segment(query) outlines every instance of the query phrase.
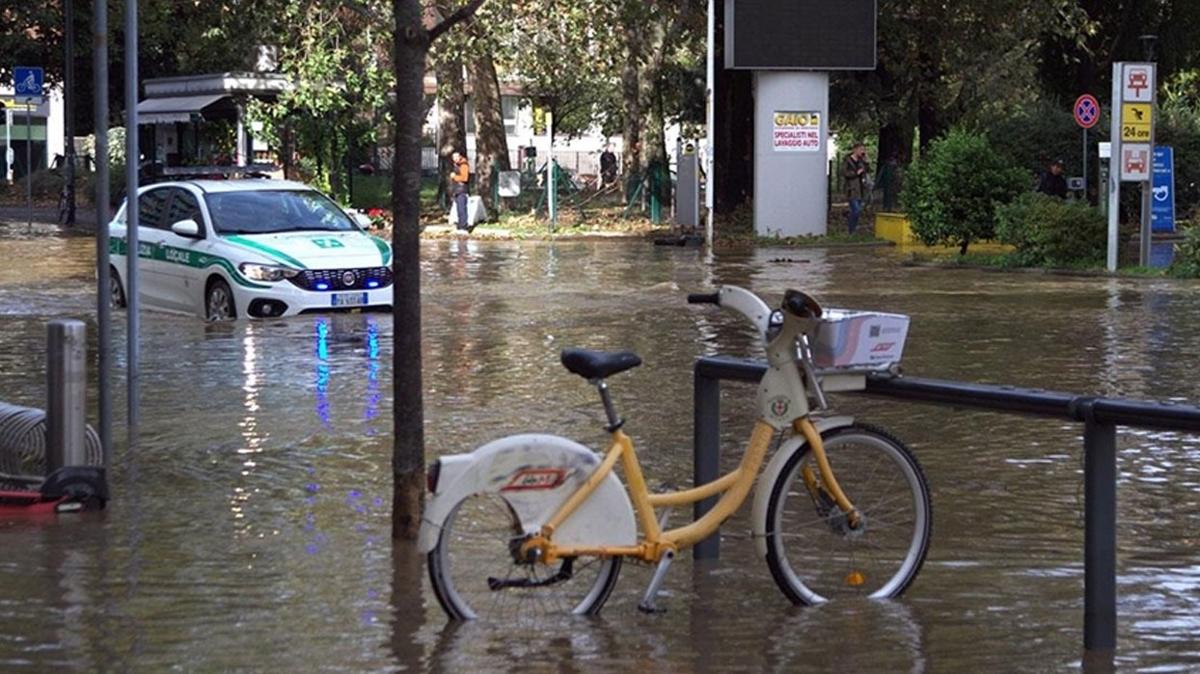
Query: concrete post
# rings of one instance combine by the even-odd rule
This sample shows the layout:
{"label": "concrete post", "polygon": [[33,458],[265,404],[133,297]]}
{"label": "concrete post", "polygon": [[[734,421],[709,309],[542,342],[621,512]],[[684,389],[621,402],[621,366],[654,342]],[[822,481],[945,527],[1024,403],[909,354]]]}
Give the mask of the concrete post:
{"label": "concrete post", "polygon": [[85,443],[86,421],[85,403],[86,391],[86,330],[83,322],[75,320],[55,320],[48,324],[47,373],[47,475],[64,466],[86,465]]}
{"label": "concrete post", "polygon": [[754,221],[758,236],[784,236],[823,235],[827,234],[828,192],[826,169],[828,133],[829,73],[812,72],[760,71],[755,73]]}

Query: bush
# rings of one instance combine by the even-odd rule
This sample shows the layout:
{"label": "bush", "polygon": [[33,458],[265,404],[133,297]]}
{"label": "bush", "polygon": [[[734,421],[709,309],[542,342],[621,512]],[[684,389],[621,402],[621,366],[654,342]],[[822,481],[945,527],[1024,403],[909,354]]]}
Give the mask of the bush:
{"label": "bush", "polygon": [[1101,264],[1104,260],[1107,242],[1107,222],[1100,212],[1081,201],[1068,201],[1036,193],[1026,193],[1013,202],[996,208],[996,236],[1001,242],[1015,246],[1020,263],[1029,266],[1068,266]]}
{"label": "bush", "polygon": [[957,129],[931,144],[926,157],[913,164],[908,173],[901,197],[911,221],[914,234],[927,245],[959,245],[961,254],[966,254],[969,244],[975,241],[994,238],[995,211],[997,203],[1006,203],[1027,188],[1028,181],[1024,171],[1014,167],[994,151],[986,136]]}
{"label": "bush", "polygon": [[1190,278],[1200,277],[1200,225],[1191,225],[1183,230],[1183,238],[1175,244],[1175,255],[1170,270],[1171,274],[1175,276]]}

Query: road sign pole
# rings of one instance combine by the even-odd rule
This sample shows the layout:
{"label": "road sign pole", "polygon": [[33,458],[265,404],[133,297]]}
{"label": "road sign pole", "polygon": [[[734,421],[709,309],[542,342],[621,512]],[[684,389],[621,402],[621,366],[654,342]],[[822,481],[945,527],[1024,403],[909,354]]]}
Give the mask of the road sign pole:
{"label": "road sign pole", "polygon": [[1085,202],[1090,202],[1087,188],[1088,178],[1088,128],[1082,128],[1082,166],[1083,188],[1083,198]]}
{"label": "road sign pole", "polygon": [[1118,62],[1113,64],[1111,130],[1110,138],[1111,150],[1110,167],[1108,181],[1108,227],[1106,267],[1109,272],[1116,272],[1118,264],[1120,206],[1120,192],[1123,155],[1121,139],[1121,113],[1123,64]]}
{"label": "road sign pole", "polygon": [[32,132],[31,134],[32,99],[28,99],[26,110],[26,151],[27,157],[25,178],[27,186],[28,224],[28,230],[32,232],[33,211],[32,192]]}

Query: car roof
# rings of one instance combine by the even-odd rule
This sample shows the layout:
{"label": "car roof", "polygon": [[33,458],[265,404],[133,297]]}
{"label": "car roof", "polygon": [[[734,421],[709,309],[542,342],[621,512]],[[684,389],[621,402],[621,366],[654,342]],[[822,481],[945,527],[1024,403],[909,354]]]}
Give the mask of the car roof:
{"label": "car roof", "polygon": [[195,180],[185,180],[155,183],[145,186],[139,190],[139,194],[145,189],[169,186],[190,186],[195,187],[206,193],[216,193],[258,191],[312,191],[311,187],[295,181],[251,178],[244,179],[214,180],[199,179]]}

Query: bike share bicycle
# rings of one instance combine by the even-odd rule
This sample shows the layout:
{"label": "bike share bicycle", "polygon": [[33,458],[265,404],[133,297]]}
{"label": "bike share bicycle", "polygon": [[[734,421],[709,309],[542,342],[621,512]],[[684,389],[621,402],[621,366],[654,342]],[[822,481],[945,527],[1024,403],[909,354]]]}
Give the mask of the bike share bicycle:
{"label": "bike share bicycle", "polygon": [[[537,434],[516,435],[491,442],[470,453],[442,457],[429,468],[429,488],[433,493],[422,522],[419,547],[427,556],[433,590],[450,619],[598,613],[611,593],[625,557],[658,565],[638,607],[645,612],[657,611],[656,596],[675,554],[710,536],[744,503],[757,481],[752,517],[754,544],[784,595],[795,604],[814,604],[845,597],[889,598],[900,595],[918,574],[929,545],[932,515],[928,485],[919,464],[904,444],[884,430],[841,416],[812,416],[813,408],[827,410],[825,391],[862,390],[867,370],[895,367],[906,336],[908,318],[867,312],[824,311],[812,297],[790,289],[777,312],[748,290],[726,285],[713,294],[688,296],[691,304],[713,304],[735,311],[753,323],[766,346],[769,367],[758,387],[759,417],[739,466],[716,481],[679,492],[651,493],[609,393],[606,378],[641,364],[637,354],[567,349],[562,352],[563,366],[598,387],[613,443],[604,456],[566,438]],[[699,520],[675,529],[665,529],[655,510],[690,504],[720,494],[717,504]],[[619,460],[629,487],[627,491],[613,471]],[[775,453],[767,462],[768,447],[778,436]],[[837,369],[817,370],[818,360]]]}

